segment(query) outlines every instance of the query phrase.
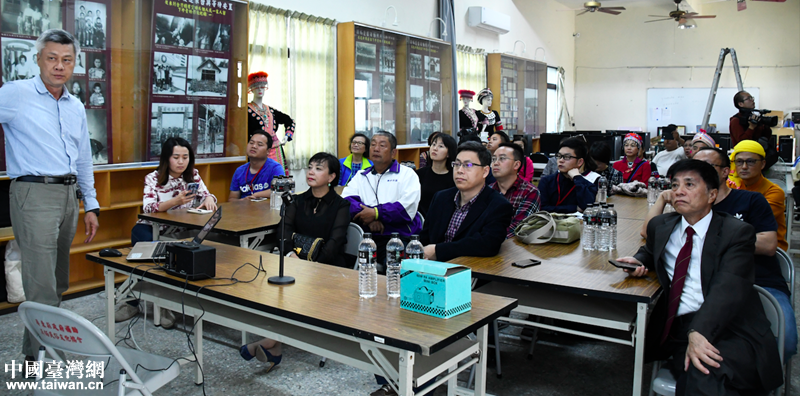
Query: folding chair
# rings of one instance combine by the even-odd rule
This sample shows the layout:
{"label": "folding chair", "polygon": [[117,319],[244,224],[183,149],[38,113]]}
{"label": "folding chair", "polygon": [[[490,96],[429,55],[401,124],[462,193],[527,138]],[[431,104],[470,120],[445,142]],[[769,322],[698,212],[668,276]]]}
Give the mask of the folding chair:
{"label": "folding chair", "polygon": [[[64,376],[64,378],[43,378],[42,369],[37,374],[37,380],[42,382],[83,383],[83,390],[47,390],[37,389],[33,395],[86,395],[91,383],[98,382],[108,383],[119,374],[118,386],[105,387],[95,394],[127,395],[129,396],[142,395],[152,396],[152,392],[160,388],[178,376],[180,372],[180,364],[172,359],[136,350],[116,346],[103,332],[85,318],[65,309],[33,302],[23,302],[18,311],[25,326],[42,346],[39,350],[38,361],[46,368],[45,351],[63,368],[68,366],[67,362],[63,362],[55,350],[90,357],[80,363],[85,368],[89,362],[102,371],[95,379],[84,375],[80,378]],[[74,388],[81,388],[76,383]]]}
{"label": "folding chair", "polygon": [[[770,323],[773,334],[777,339],[780,359],[783,361],[784,349],[785,323],[783,313],[779,302],[768,292],[755,284],[754,286],[760,297],[766,316]],[[662,362],[655,362],[653,368],[653,378],[649,395],[658,394],[658,395],[671,396],[675,395],[676,385],[676,380],[669,369],[660,367]],[[776,395],[780,394],[779,389],[771,393],[771,395]]]}
{"label": "folding chair", "polygon": [[[795,308],[794,294],[795,272],[793,261],[788,253],[779,248],[777,250],[776,256],[780,265],[782,274],[787,283],[787,286],[790,292],[789,298],[793,309]],[[785,363],[784,374],[784,378],[788,381],[791,377],[792,359]],[[789,384],[784,384],[785,396],[789,396],[790,392],[790,388]]]}

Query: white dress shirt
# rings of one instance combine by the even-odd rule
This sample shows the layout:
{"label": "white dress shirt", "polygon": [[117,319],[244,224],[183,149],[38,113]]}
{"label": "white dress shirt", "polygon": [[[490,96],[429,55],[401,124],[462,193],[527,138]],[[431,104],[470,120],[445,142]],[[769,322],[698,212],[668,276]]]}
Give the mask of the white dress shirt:
{"label": "white dress shirt", "polygon": [[672,231],[664,251],[665,269],[671,281],[673,277],[678,254],[687,240],[686,228],[690,226],[694,229],[693,243],[689,265],[679,306],[677,312],[678,316],[698,311],[704,301],[701,279],[701,258],[705,239],[713,213],[711,210],[709,213],[695,224],[691,225],[683,217]]}

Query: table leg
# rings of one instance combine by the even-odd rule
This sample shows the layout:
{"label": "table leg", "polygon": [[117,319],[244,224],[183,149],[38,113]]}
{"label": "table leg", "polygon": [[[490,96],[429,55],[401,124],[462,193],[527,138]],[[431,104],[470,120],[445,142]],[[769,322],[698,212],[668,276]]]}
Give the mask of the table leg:
{"label": "table leg", "polygon": [[[458,386],[457,381],[457,376],[455,376],[448,380],[447,391],[447,396],[456,396],[456,391]],[[456,365],[449,368],[447,372],[453,372],[459,367]]]}
{"label": "table leg", "polygon": [[240,247],[245,249],[249,248],[248,241],[248,237],[243,235],[241,236],[240,237]]}
{"label": "table leg", "polygon": [[413,390],[413,368],[415,356],[414,352],[404,350],[399,353],[399,373],[398,390],[400,396],[410,396],[414,395]]}
{"label": "table leg", "polygon": [[199,314],[194,317],[195,325],[194,324],[195,340],[194,347],[197,360],[197,369],[195,385],[201,385],[203,382],[203,374],[201,370],[203,366],[203,321],[200,317],[201,314]]}
{"label": "table leg", "polygon": [[153,241],[158,241],[159,239],[160,224],[155,222],[151,222],[153,238]]}
{"label": "table leg", "polygon": [[488,325],[485,325],[477,330],[477,337],[479,344],[480,356],[480,360],[476,365],[474,395],[477,396],[481,396],[485,395],[487,374],[487,361],[488,357],[487,352]]}
{"label": "table leg", "polygon": [[648,305],[645,303],[637,303],[637,310],[635,336],[635,355],[634,368],[633,389],[632,396],[640,396],[642,391],[644,355],[646,322]]}
{"label": "table leg", "polygon": [[107,334],[107,335],[113,344],[115,341],[115,328],[114,313],[115,297],[114,288],[114,271],[106,267],[104,270],[105,282],[106,304]]}

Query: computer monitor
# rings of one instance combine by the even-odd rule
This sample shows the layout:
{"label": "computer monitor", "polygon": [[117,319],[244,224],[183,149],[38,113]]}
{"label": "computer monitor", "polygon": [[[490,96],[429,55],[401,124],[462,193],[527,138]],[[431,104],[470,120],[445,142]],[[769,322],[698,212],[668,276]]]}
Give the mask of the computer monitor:
{"label": "computer monitor", "polygon": [[588,147],[591,148],[592,145],[597,142],[602,142],[606,144],[611,150],[611,155],[612,160],[616,160],[623,154],[622,147],[622,137],[617,135],[611,134],[603,134],[599,135],[587,135],[586,138]]}
{"label": "computer monitor", "polygon": [[581,134],[585,135],[596,134],[601,134],[604,132],[600,130],[581,130],[579,131],[575,131],[575,134]]}
{"label": "computer monitor", "polygon": [[550,133],[544,133],[539,136],[540,147],[540,151],[548,155],[555,154],[557,153],[560,146],[560,141],[570,136],[564,134]]}
{"label": "computer monitor", "polygon": [[715,142],[718,147],[722,149],[726,152],[732,148],[731,145],[730,135],[726,133],[709,133],[709,135]]}

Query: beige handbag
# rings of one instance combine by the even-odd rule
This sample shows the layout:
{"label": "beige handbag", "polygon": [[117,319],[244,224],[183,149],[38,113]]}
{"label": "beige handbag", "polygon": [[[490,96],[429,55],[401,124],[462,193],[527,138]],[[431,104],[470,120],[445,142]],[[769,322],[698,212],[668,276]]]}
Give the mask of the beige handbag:
{"label": "beige handbag", "polygon": [[579,218],[571,215],[556,213],[551,213],[542,211],[533,214],[518,224],[514,231],[517,239],[527,244],[541,244],[549,242],[557,243],[568,244],[580,239],[581,233],[581,222]]}

